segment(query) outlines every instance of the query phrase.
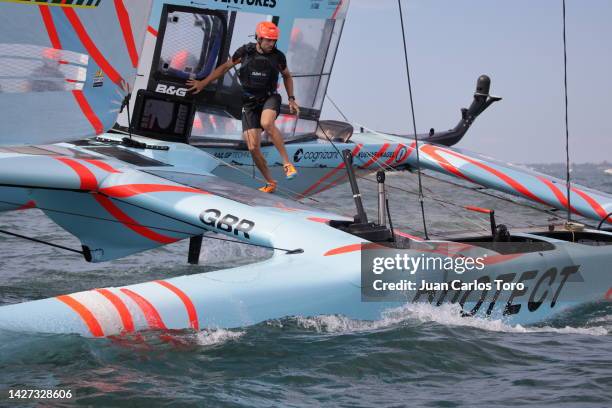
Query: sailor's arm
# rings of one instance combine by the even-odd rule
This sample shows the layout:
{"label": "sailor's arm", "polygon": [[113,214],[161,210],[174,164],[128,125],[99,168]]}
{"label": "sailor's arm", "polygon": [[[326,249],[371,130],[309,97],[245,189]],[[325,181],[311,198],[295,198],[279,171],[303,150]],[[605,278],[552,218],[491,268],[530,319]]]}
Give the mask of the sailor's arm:
{"label": "sailor's arm", "polygon": [[287,93],[289,99],[288,104],[291,113],[295,112],[298,116],[300,111],[299,106],[295,100],[293,79],[289,70],[286,67],[281,73]]}
{"label": "sailor's arm", "polygon": [[192,79],[188,80],[186,84],[191,87],[186,91],[190,92],[193,91],[193,94],[197,94],[203,90],[207,86],[212,82],[222,77],[232,68],[236,65],[240,63],[240,59],[236,60],[232,60],[231,57],[228,61],[218,67],[208,76],[202,80],[198,80]]}

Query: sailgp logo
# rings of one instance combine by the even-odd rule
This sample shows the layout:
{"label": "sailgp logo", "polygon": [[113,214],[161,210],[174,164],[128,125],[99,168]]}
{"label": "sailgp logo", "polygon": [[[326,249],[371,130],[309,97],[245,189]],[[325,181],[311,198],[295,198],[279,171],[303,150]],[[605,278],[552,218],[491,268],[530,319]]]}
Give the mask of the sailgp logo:
{"label": "sailgp logo", "polygon": [[169,86],[162,84],[158,84],[155,90],[156,92],[170,95],[174,95],[182,97],[186,96],[187,90],[186,88],[178,88],[174,86]]}
{"label": "sailgp logo", "polygon": [[396,158],[394,162],[398,163],[402,161],[406,158],[407,150],[405,146],[403,146],[398,153]]}

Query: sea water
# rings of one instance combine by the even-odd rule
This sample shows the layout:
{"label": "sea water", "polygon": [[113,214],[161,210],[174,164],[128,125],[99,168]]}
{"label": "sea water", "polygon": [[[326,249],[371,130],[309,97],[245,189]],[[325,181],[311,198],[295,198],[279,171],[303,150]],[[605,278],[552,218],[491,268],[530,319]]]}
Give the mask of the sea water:
{"label": "sea water", "polygon": [[[8,399],[8,389],[60,389],[73,391],[72,400],[42,402],[43,405],[122,406],[183,406],[306,407],[319,406],[372,407],[391,406],[472,407],[509,406],[601,407],[612,406],[612,303],[589,304],[536,326],[509,325],[503,321],[461,317],[456,305],[410,304],[386,311],[381,320],[361,321],[334,315],[285,317],[242,328],[176,332],[169,341],[155,332],[144,333],[138,342],[85,338],[75,335],[52,335],[0,331],[0,406],[35,406],[37,402],[19,402]],[[205,240],[200,266],[186,265],[188,243],[182,242],[105,264],[88,264],[76,255],[14,238],[0,235],[0,305],[21,302],[98,287],[115,286],[203,272],[247,263],[270,256],[265,249]],[[494,208],[499,222],[515,227],[547,224],[550,215],[425,178],[426,219],[431,234],[442,234],[446,230],[487,230],[488,218],[461,210],[462,204]],[[404,172],[387,176],[394,227],[418,236],[423,226],[416,198],[416,175]],[[38,209],[0,214],[0,228],[77,248],[80,243],[50,221]],[[581,184],[612,193],[612,176],[604,172],[610,165],[575,165],[572,176]],[[354,213],[352,197],[346,184],[304,203],[349,215]],[[376,183],[359,179],[367,211],[374,217],[376,210]],[[556,176],[563,176],[563,165],[535,166]]]}

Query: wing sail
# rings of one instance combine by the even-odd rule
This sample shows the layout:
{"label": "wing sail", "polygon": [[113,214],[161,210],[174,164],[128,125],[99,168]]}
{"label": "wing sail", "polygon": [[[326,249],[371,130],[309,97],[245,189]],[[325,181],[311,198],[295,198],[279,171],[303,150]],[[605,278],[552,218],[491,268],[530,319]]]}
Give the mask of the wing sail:
{"label": "wing sail", "polygon": [[0,107],[0,121],[2,125],[0,144],[7,145],[41,144],[73,140],[102,133],[114,125],[124,97],[134,81],[140,53],[145,36],[152,0],[115,0],[113,1],[79,2],[80,7],[72,6],[73,1],[60,4],[33,2],[12,2],[0,1]]}

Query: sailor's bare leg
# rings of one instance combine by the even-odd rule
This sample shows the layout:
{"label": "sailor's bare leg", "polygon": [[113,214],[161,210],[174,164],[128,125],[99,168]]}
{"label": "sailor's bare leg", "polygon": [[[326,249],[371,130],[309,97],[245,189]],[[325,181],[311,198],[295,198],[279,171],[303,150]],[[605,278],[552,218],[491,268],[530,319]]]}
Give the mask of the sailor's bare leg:
{"label": "sailor's bare leg", "polygon": [[263,128],[270,136],[274,145],[279,152],[284,163],[282,164],[290,164],[290,162],[285,147],[283,138],[281,133],[279,129],[275,126],[275,121],[277,114],[276,110],[270,109],[265,109],[262,114],[261,121],[261,125]]}
{"label": "sailor's bare leg", "polygon": [[261,151],[260,142],[262,130],[258,129],[251,129],[243,132],[243,137],[252,156],[254,163],[268,183],[273,183],[275,182],[271,175],[267,165],[266,160]]}

